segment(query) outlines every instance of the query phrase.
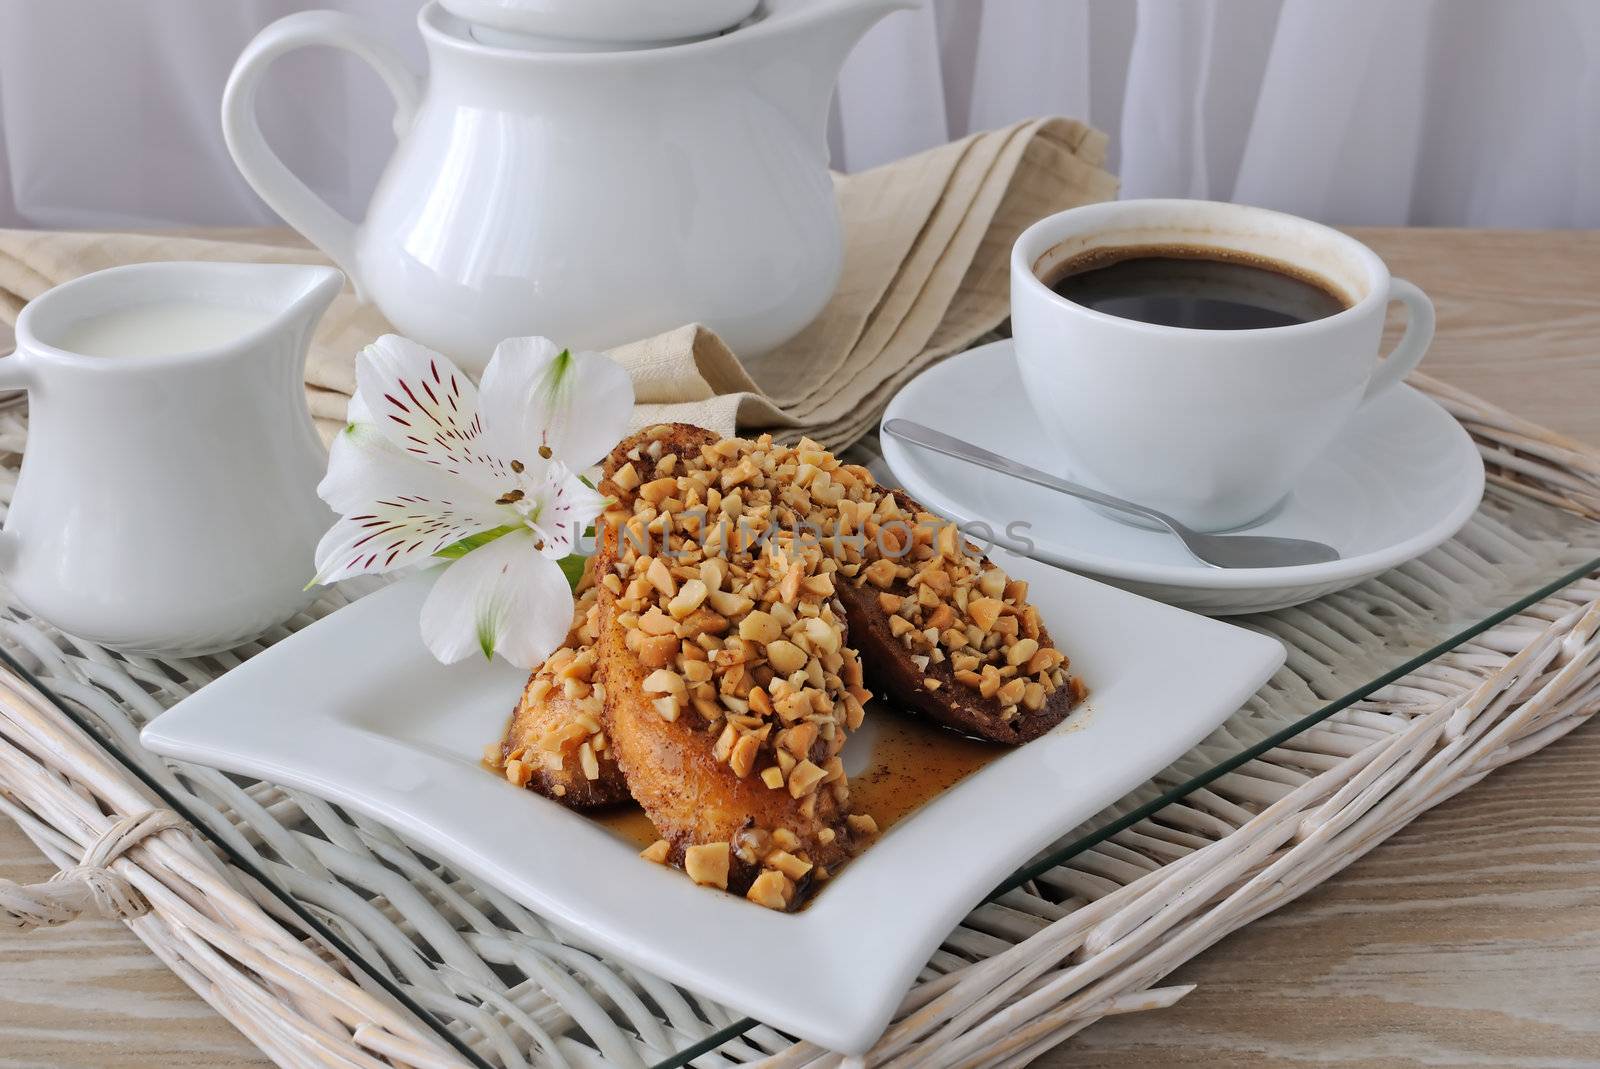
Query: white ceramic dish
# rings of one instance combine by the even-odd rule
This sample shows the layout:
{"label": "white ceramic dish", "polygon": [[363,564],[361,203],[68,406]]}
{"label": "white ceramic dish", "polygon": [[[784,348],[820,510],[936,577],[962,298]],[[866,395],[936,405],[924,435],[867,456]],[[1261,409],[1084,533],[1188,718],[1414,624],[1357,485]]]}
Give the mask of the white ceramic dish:
{"label": "white ceramic dish", "polygon": [[[1283,663],[1284,648],[1271,638],[1164,606],[1027,559],[1001,554],[997,561],[1026,581],[1047,625],[1091,690],[1087,708],[1055,731],[1002,756],[894,826],[798,914],[777,914],[730,895],[697,887],[677,871],[651,864],[602,826],[508,783],[479,765],[484,745],[499,737],[526,675],[499,661],[441,666],[429,656],[416,633],[427,577],[396,584],[358,601],[244,663],[146,726],[142,742],[155,752],[299,788],[374,817],[621,958],[834,1051],[861,1052],[878,1037],[921,965],[968,909],[1038,851],[1188,751],[1237,709]],[[843,752],[852,775],[867,766],[872,734],[864,727]]]}
{"label": "white ceramic dish", "polygon": [[[1119,522],[1074,499],[883,437],[882,453],[896,481],[929,508],[963,524],[986,523],[999,540],[1038,559],[1078,571],[1171,604],[1216,616],[1260,612],[1304,602],[1365,580],[1427,552],[1455,534],[1475,512],[1485,487],[1482,461],[1468,434],[1439,405],[1415,390],[1401,385],[1363,407],[1330,448],[1305,474],[1280,510],[1250,529],[1252,533],[1316,539],[1341,550],[1340,561],[1288,568],[1220,570],[1198,564],[1171,535]],[[1051,445],[1025,401],[1010,340],[978,347],[933,367],[906,385],[889,405],[884,417],[913,419],[1035,467],[1071,477],[1070,467]],[[1007,538],[1008,524],[1028,524]]]}

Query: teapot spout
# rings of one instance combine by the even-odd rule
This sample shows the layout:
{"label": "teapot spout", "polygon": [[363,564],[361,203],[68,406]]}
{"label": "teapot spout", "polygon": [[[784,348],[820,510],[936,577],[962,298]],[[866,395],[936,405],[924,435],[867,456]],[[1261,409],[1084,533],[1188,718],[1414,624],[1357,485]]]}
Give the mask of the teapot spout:
{"label": "teapot spout", "polygon": [[724,39],[732,42],[744,37],[753,68],[753,79],[769,101],[790,117],[825,156],[828,115],[838,74],[851,51],[871,27],[891,12],[918,8],[923,0],[766,0],[761,21]]}

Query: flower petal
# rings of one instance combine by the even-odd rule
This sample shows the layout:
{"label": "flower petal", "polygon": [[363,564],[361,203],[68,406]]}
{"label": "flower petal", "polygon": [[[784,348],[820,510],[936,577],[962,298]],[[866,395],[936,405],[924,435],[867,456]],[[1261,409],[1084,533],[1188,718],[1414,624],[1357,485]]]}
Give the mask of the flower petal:
{"label": "flower petal", "polygon": [[457,475],[398,449],[368,424],[349,424],[330,442],[327,472],[317,486],[318,495],[336,511],[344,515],[367,511],[372,502],[410,496],[439,502],[454,509],[457,514],[479,517],[488,528],[517,520],[514,512],[495,503],[495,491],[478,481]]}
{"label": "flower petal", "polygon": [[358,389],[350,398],[347,404],[346,429],[374,424],[377,420],[367,405]]}
{"label": "flower petal", "polygon": [[533,492],[532,507],[524,512],[542,544],[539,552],[558,560],[572,553],[583,533],[604,508],[607,499],[570,472],[560,460],[554,460],[550,464],[539,487]]}
{"label": "flower petal", "polygon": [[572,622],[574,604],[569,582],[556,562],[534,550],[532,532],[513,532],[488,543],[448,566],[436,581],[423,606],[420,621],[423,640],[437,659],[448,665],[476,652],[490,658],[497,653],[512,663],[532,670],[563,642]]}
{"label": "flower petal", "polygon": [[356,361],[357,391],[351,410],[371,419],[371,425],[396,448],[448,472],[474,479],[486,488],[509,473],[501,459],[485,453],[478,391],[469,378],[445,357],[398,335],[384,335],[361,351]]}
{"label": "flower petal", "polygon": [[569,353],[545,337],[511,338],[498,345],[483,375],[481,397],[483,423],[493,453],[531,466],[537,459],[539,446],[546,446],[572,470],[581,471],[603,458],[626,433],[635,395],[630,378],[621,366],[603,354],[591,352]]}
{"label": "flower petal", "polygon": [[480,510],[464,509],[446,500],[436,500],[410,493],[384,497],[339,519],[320,540],[315,557],[317,573],[313,583],[329,584],[359,574],[381,574],[432,557],[443,549],[467,537],[517,520],[516,515],[485,514]]}

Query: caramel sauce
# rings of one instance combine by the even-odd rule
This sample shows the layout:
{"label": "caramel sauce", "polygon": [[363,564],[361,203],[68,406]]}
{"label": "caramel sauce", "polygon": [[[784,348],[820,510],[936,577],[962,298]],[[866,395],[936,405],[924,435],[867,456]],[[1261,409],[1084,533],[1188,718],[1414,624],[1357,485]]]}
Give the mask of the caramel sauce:
{"label": "caramel sauce", "polygon": [[654,826],[642,809],[631,804],[586,814],[591,820],[624,841],[642,850],[660,838]]}
{"label": "caramel sauce", "polygon": [[[870,814],[883,832],[1010,749],[1005,746],[968,737],[930,723],[900,715],[881,707],[869,708],[876,722],[876,736],[868,769],[850,778],[849,812]],[[642,850],[660,838],[644,811],[631,805],[587,814],[588,818],[622,840]]]}
{"label": "caramel sauce", "polygon": [[[867,706],[875,729],[866,769],[850,778],[849,812],[872,815],[882,833],[1012,748],[966,736],[921,719],[905,716],[876,702]],[[638,851],[645,849],[660,837],[642,809],[629,805],[583,815]],[[481,765],[496,776],[502,772],[486,759]]]}
{"label": "caramel sauce", "polygon": [[1009,751],[1010,747],[969,737],[922,720],[915,719],[883,709],[873,709],[868,713],[877,720],[877,735],[868,769],[849,779],[849,811],[871,815],[884,832],[928,802]]}

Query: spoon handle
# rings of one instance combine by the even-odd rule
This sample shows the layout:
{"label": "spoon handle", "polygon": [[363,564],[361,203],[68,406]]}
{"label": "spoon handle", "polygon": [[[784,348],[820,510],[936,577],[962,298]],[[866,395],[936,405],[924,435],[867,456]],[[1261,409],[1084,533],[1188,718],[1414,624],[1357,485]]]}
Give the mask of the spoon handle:
{"label": "spoon handle", "polygon": [[895,418],[883,422],[883,430],[896,438],[951,457],[1113,509],[1147,518],[1170,528],[1176,522],[1158,511],[1115,497],[1058,477],[1010,459],[963,440],[910,420]]}

